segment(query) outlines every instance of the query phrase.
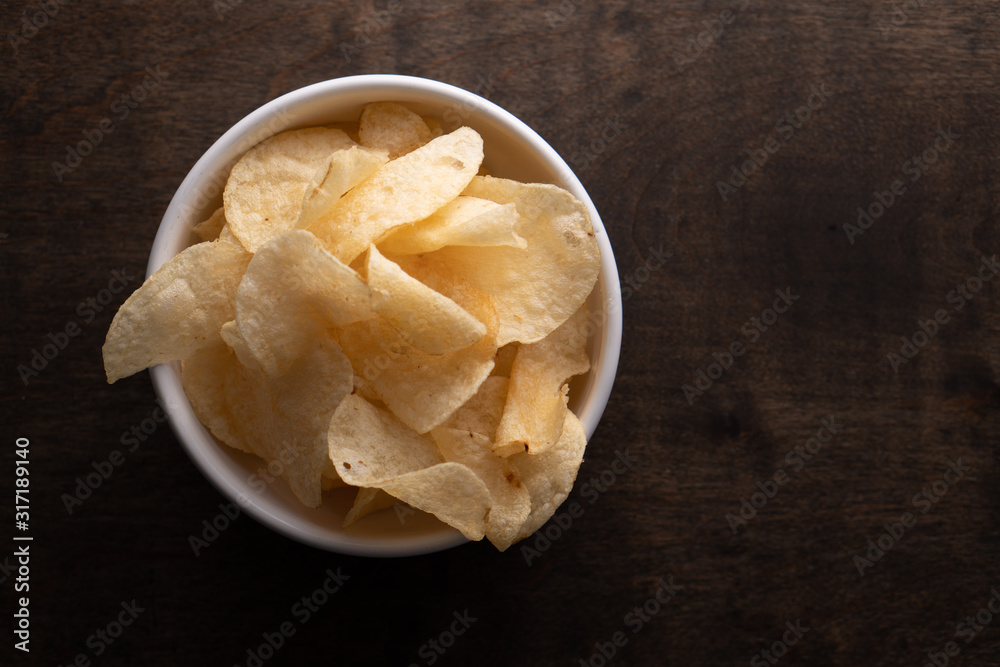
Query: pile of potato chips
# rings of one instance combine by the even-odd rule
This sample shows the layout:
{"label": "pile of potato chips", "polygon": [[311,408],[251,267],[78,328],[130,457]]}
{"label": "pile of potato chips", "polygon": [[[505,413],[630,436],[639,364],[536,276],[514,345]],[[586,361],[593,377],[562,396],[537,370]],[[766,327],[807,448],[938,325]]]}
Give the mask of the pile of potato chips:
{"label": "pile of potato chips", "polygon": [[109,383],[165,361],[182,360],[183,387],[199,419],[224,444],[278,463],[283,478],[305,506],[319,507],[324,490],[347,484],[359,488],[345,524],[401,501],[434,515],[475,541],[485,536],[501,551],[540,528],[569,495],[587,444],[583,426],[567,407],[568,379],[588,371],[587,338],[595,329],[584,305],[599,272],[599,252],[586,207],[562,188],[480,176],[484,141],[468,126],[443,134],[439,123],[393,102],[368,104],[357,123],[282,132],[253,147],[234,165],[224,191],[224,206],[193,230],[202,240],[168,261],[125,302],[112,322],[103,350]]}

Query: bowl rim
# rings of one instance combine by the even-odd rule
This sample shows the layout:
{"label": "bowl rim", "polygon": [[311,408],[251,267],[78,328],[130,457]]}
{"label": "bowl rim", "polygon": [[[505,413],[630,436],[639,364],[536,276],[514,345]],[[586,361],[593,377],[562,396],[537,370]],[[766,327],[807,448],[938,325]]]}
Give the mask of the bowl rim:
{"label": "bowl rim", "polygon": [[[192,197],[204,196],[206,176],[222,170],[228,174],[232,161],[259,141],[296,124],[287,123],[267,133],[271,119],[293,116],[295,107],[340,93],[379,88],[403,93],[410,91],[439,98],[444,104],[455,103],[475,109],[527,143],[560,178],[561,184],[588,207],[601,257],[597,286],[603,285],[605,314],[600,330],[603,336],[592,384],[578,415],[590,441],[605,410],[616,377],[622,336],[622,299],[617,267],[607,232],[591,198],[563,158],[528,125],[498,105],[474,93],[441,81],[405,75],[369,74],[336,78],[318,82],[283,94],[249,113],[218,138],[194,164],[172,197],[156,233],[147,267],[147,278],[173,256],[178,234],[191,232]],[[456,530],[450,529],[419,535],[407,535],[405,541],[376,540],[343,534],[323,533],[295,522],[279,500],[266,494],[251,499],[239,485],[241,481],[219,465],[221,456],[228,456],[198,420],[181,385],[178,361],[150,368],[154,389],[178,440],[201,473],[226,497],[240,505],[241,510],[262,524],[294,540],[324,550],[357,556],[392,557],[421,555],[451,548],[469,541]],[[214,446],[204,447],[204,435]],[[382,91],[374,95],[388,100]]]}

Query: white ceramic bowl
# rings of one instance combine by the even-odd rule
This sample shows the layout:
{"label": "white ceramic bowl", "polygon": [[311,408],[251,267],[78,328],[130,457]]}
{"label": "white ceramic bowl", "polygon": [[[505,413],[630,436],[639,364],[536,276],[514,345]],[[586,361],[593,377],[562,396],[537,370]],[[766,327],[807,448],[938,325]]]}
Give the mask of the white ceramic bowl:
{"label": "white ceramic bowl", "polygon": [[[611,246],[597,210],[581,184],[562,158],[534,131],[511,114],[480,96],[441,82],[400,75],[360,75],[321,82],[283,95],[249,114],[217,140],[196,163],[178,189],[163,218],[151,251],[147,276],[195,240],[190,229],[221,205],[222,191],[230,169],[241,154],[260,141],[283,130],[357,120],[364,105],[374,101],[398,101],[417,112],[442,118],[445,132],[466,124],[481,133],[485,146],[484,166],[494,175],[522,181],[554,183],[568,190],[588,206],[602,257],[598,282],[589,302],[592,312],[604,313],[602,328],[590,338],[591,371],[571,385],[570,404],[591,437],[605,408],[617,370],[622,330],[620,285]],[[328,494],[321,509],[303,508],[280,478],[259,492],[250,483],[251,476],[264,465],[261,460],[220,445],[196,417],[182,389],[178,363],[160,365],[151,369],[154,387],[170,418],[171,425],[193,461],[222,492],[258,521],[295,540],[329,551],[368,556],[405,556],[444,550],[467,541],[459,532],[420,512],[399,518],[391,510],[370,515],[347,529],[340,527],[354,495],[347,489]]]}

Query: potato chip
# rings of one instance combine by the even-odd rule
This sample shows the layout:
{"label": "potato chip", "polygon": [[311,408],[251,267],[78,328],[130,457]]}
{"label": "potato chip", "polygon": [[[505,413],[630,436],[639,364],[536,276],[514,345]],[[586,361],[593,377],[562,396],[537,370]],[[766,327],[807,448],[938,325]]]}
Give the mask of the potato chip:
{"label": "potato chip", "polygon": [[342,479],[352,485],[381,489],[411,506],[433,514],[446,523],[458,529],[469,539],[481,539],[485,533],[485,519],[490,507],[490,494],[484,483],[467,466],[453,462],[444,463],[437,447],[429,437],[418,434],[388,412],[377,408],[358,396],[352,395],[344,399],[331,418],[328,434],[329,455]]}
{"label": "potato chip", "polygon": [[346,194],[325,214],[310,227],[334,256],[348,265],[389,229],[425,218],[459,194],[469,183],[483,159],[482,138],[471,128],[460,128],[388,163]]}
{"label": "potato chip", "polygon": [[378,102],[367,104],[361,113],[359,135],[361,144],[366,147],[387,151],[391,160],[427,144],[433,137],[429,127],[420,116],[400,104],[389,102]]}
{"label": "potato chip", "polygon": [[220,335],[223,341],[232,349],[240,363],[248,368],[260,370],[261,366],[254,356],[247,342],[244,338],[237,325],[234,319],[224,324],[220,331]]}
{"label": "potato chip", "polygon": [[506,345],[498,349],[495,358],[495,364],[491,375],[509,378],[511,373],[513,362],[519,347],[519,343],[513,342]]}
{"label": "potato chip", "polygon": [[475,345],[444,355],[430,355],[419,350],[406,341],[384,319],[380,317],[343,327],[340,341],[357,374],[364,378],[376,394],[403,423],[420,433],[425,433],[445,421],[476,392],[492,368],[495,347],[490,336],[485,336]]}
{"label": "potato chip", "polygon": [[250,252],[255,252],[265,243],[281,233],[295,228],[308,195],[324,181],[328,174],[331,158],[335,152],[355,145],[345,133],[339,130],[322,128],[283,131],[259,143],[242,156],[232,169],[223,194],[225,216],[235,236]]}
{"label": "potato chip", "polygon": [[182,387],[196,415],[203,425],[219,440],[238,450],[253,453],[242,439],[236,424],[225,400],[225,381],[228,370],[232,362],[232,351],[224,345],[214,344],[212,346],[199,350],[182,362]]}
{"label": "potato chip", "polygon": [[483,482],[489,491],[491,507],[486,523],[485,536],[499,551],[504,551],[515,541],[520,528],[527,519],[531,509],[530,494],[520,479],[518,471],[509,463],[492,452],[492,442],[488,437],[471,431],[446,428],[435,428],[431,434],[445,460],[463,464],[473,471]]}
{"label": "potato chip", "polygon": [[219,207],[209,218],[195,226],[192,231],[199,238],[201,242],[210,242],[218,239],[222,230],[226,223],[223,207]]}
{"label": "potato chip", "polygon": [[[535,342],[549,334],[579,309],[593,288],[600,268],[600,256],[586,207],[569,193],[554,185],[529,184],[489,177],[475,177],[463,194],[487,199],[502,204],[514,203],[521,218],[520,232],[528,241],[525,249],[504,246],[490,247],[468,247],[448,246],[423,256],[422,260],[439,272],[460,275],[466,282],[490,296],[494,301],[499,318],[498,345],[503,346],[512,341]],[[409,265],[400,262],[409,273]]]}
{"label": "potato chip", "polygon": [[432,138],[436,138],[444,134],[442,126],[439,120],[430,116],[426,116],[422,118],[430,131]]}
{"label": "potato chip", "polygon": [[369,514],[391,507],[400,501],[378,488],[363,488],[358,489],[355,499],[342,524],[345,528]]}
{"label": "potato chip", "polygon": [[[216,387],[222,382],[225,408],[232,417],[229,433],[209,427],[220,440],[238,449],[252,452],[269,462],[288,483],[295,496],[308,507],[320,506],[324,474],[328,466],[327,428],[335,409],[353,387],[351,366],[333,338],[321,336],[313,340],[313,346],[280,378],[270,378],[262,370],[244,367],[228,346],[193,357],[183,364],[183,375],[192,377],[185,385],[198,382]],[[212,359],[211,354],[224,355],[223,361]]]}
{"label": "potato chip", "polygon": [[391,495],[417,509],[433,514],[440,520],[458,530],[469,540],[482,540],[486,531],[486,521],[490,511],[491,496],[488,489],[475,473],[465,465],[455,462],[445,462],[426,469],[413,472],[381,483],[381,488]]}
{"label": "potato chip", "polygon": [[383,257],[373,244],[368,251],[367,274],[372,310],[378,313],[403,336],[405,340],[421,351],[434,355],[446,354],[468,347],[481,339],[486,333],[486,326],[453,301],[405,273],[398,265]]}
{"label": "potato chip", "polygon": [[504,245],[524,249],[528,242],[517,233],[519,217],[514,204],[500,204],[475,197],[459,196],[436,211],[429,217],[410,225],[397,228],[376,242],[385,252],[399,254],[417,254],[433,251],[446,246],[480,246],[484,247]]}
{"label": "potato chip", "polygon": [[531,513],[519,531],[517,539],[523,539],[542,527],[566,499],[572,488],[582,461],[587,442],[584,427],[571,411],[567,411],[560,438],[556,446],[541,454],[533,455],[522,452],[506,459],[518,473],[522,483],[528,491],[531,499]]}
{"label": "potato chip", "polygon": [[509,383],[509,378],[490,376],[481,384],[476,394],[463,404],[442,426],[448,428],[468,431],[485,436],[492,443],[503,414]]}
{"label": "potato chip", "polygon": [[109,384],[156,364],[186,358],[198,350],[218,342],[221,326],[235,316],[235,298],[237,287],[251,257],[242,247],[221,240],[189,247],[167,262],[126,300],[114,317],[102,350]]}
{"label": "potato chip", "polygon": [[293,230],[282,234],[260,248],[250,261],[236,294],[235,320],[242,336],[256,359],[269,375],[281,375],[329,325],[342,325],[371,317],[368,287],[355,272],[332,256],[311,233],[305,230]]}
{"label": "potato chip", "polygon": [[509,388],[502,418],[496,433],[496,440],[493,451],[502,456],[508,456],[523,451],[538,454],[554,446],[559,439],[567,408],[568,378],[585,372],[591,368],[586,347],[590,328],[586,304],[555,331],[539,342],[520,345],[512,366]]}
{"label": "potato chip", "polygon": [[367,150],[359,146],[354,146],[336,152],[331,156],[327,175],[322,182],[305,200],[300,216],[295,226],[302,229],[308,228],[329,210],[346,192],[371,175],[387,162],[388,158],[386,152]]}

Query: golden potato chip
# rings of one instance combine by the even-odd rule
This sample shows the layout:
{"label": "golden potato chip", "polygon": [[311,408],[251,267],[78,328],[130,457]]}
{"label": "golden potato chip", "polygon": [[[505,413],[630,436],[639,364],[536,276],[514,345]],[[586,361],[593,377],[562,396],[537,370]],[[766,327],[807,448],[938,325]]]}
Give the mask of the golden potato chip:
{"label": "golden potato chip", "polygon": [[534,454],[543,452],[556,444],[559,439],[567,408],[568,378],[589,371],[590,363],[586,348],[589,330],[588,311],[585,305],[556,330],[540,341],[521,345],[513,362],[506,402],[497,432],[493,451],[502,456],[507,456],[524,451]]}
{"label": "golden potato chip", "polygon": [[495,357],[495,365],[491,375],[509,378],[511,373],[513,362],[519,347],[519,343],[513,342],[499,348]]}
{"label": "golden potato chip", "polygon": [[214,344],[212,346],[199,350],[182,362],[182,386],[195,414],[204,426],[219,440],[238,450],[253,453],[242,439],[236,424],[225,400],[225,381],[228,370],[232,362],[232,351],[224,345]]}
{"label": "golden potato chip", "polygon": [[439,120],[430,116],[426,116],[422,118],[430,131],[432,138],[436,138],[444,134],[442,126]]}
{"label": "golden potato chip", "polygon": [[345,133],[339,130],[322,128],[283,131],[263,141],[246,152],[233,167],[223,193],[225,216],[235,237],[251,252],[256,252],[260,246],[281,233],[295,228],[308,195],[324,181],[328,174],[331,158],[335,152],[355,145]]}
{"label": "golden potato chip", "polygon": [[495,347],[490,336],[485,336],[475,345],[444,355],[430,355],[419,350],[406,341],[384,319],[380,317],[343,327],[340,341],[357,374],[365,379],[376,394],[403,423],[420,433],[424,433],[441,424],[474,394],[492,369]]}
{"label": "golden potato chip", "polygon": [[405,340],[421,351],[434,355],[442,355],[468,347],[481,339],[486,333],[486,326],[453,301],[405,273],[398,265],[382,256],[374,244],[368,249],[367,274],[372,310],[378,313],[403,336]]}
{"label": "golden potato chip", "polygon": [[435,515],[438,519],[460,531],[468,540],[482,540],[486,531],[486,521],[491,509],[491,497],[488,489],[475,473],[465,465],[455,462],[445,462],[426,469],[409,473],[381,483],[381,488],[391,495],[415,508]]}
{"label": "golden potato chip", "polygon": [[481,137],[471,128],[460,128],[450,134],[444,135],[405,155],[389,162],[346,194],[326,213],[310,227],[335,257],[349,264],[389,229],[425,218],[459,194],[470,182],[483,158]]}
{"label": "golden potato chip", "polygon": [[342,479],[352,485],[381,489],[411,506],[433,514],[446,523],[458,529],[469,539],[481,539],[485,533],[485,519],[490,507],[490,494],[484,483],[466,466],[455,462],[444,463],[437,447],[431,439],[415,432],[387,411],[380,410],[355,394],[344,399],[333,415],[328,430],[329,456]]}
{"label": "golden potato chip", "polygon": [[[183,376],[194,374],[185,386],[197,382],[217,388],[222,383],[225,409],[232,417],[228,434],[209,425],[215,435],[228,445],[256,454],[276,467],[298,499],[310,508],[321,505],[323,479],[328,468],[327,430],[334,410],[353,387],[350,364],[335,341],[324,334],[313,340],[313,346],[279,378],[272,378],[259,369],[244,367],[229,346],[190,358],[182,366]],[[211,354],[224,355],[222,362],[211,358]]]}
{"label": "golden potato chip", "polygon": [[199,238],[201,242],[210,242],[218,239],[222,230],[226,223],[224,212],[224,208],[220,206],[209,218],[195,226],[192,231]]}
{"label": "golden potato chip", "polygon": [[367,488],[363,487],[358,489],[353,505],[345,517],[341,527],[347,527],[362,518],[377,511],[391,507],[400,501],[378,488]]}
{"label": "golden potato chip", "polygon": [[389,102],[377,102],[366,105],[361,115],[359,132],[360,142],[363,146],[387,151],[390,159],[394,159],[426,144],[433,138],[429,127],[420,116],[400,104]]}
{"label": "golden potato chip", "polygon": [[518,473],[531,498],[531,512],[518,534],[518,540],[530,535],[541,527],[567,498],[572,488],[582,461],[587,442],[584,427],[571,411],[567,411],[560,438],[556,446],[541,454],[533,455],[522,452],[506,459]]}
{"label": "golden potato chip", "polygon": [[459,196],[436,211],[429,217],[410,225],[400,227],[390,231],[384,238],[377,241],[377,245],[386,252],[397,254],[417,254],[433,251],[446,246],[495,246],[504,245],[524,249],[528,242],[517,233],[519,217],[514,204],[498,204],[489,200],[466,196]]}
{"label": "golden potato chip", "polygon": [[308,228],[331,208],[346,192],[371,175],[387,162],[388,158],[386,152],[367,150],[359,146],[338,150],[331,156],[327,175],[320,185],[309,195],[304,203],[300,216],[295,226],[302,229]]}
{"label": "golden potato chip", "polygon": [[445,460],[463,464],[473,471],[483,482],[489,491],[491,507],[486,523],[485,536],[500,552],[505,550],[516,540],[520,528],[528,518],[531,508],[530,495],[513,466],[505,460],[495,455],[491,450],[492,441],[487,437],[471,431],[446,428],[436,428],[430,432]]}
{"label": "golden potato chip", "polygon": [[[542,339],[577,311],[594,287],[600,267],[600,256],[586,207],[569,193],[557,186],[544,184],[526,184],[490,177],[475,177],[462,194],[487,199],[502,204],[514,203],[521,218],[520,232],[528,242],[524,249],[506,246],[486,247],[448,246],[424,255],[421,261],[431,266],[439,273],[453,273],[493,299],[499,319],[498,345],[503,346],[512,341],[533,342]],[[413,275],[409,265],[399,261],[402,267]]]}
{"label": "golden potato chip", "polygon": [[223,341],[232,349],[240,363],[248,368],[260,370],[261,366],[253,354],[248,344],[239,329],[234,319],[222,325],[220,335]]}
{"label": "golden potato chip", "polygon": [[481,384],[476,394],[467,401],[444,423],[443,427],[460,430],[468,431],[485,436],[492,443],[503,414],[509,383],[509,378],[490,376]]}
{"label": "golden potato chip", "polygon": [[329,325],[342,325],[371,317],[368,287],[355,272],[332,256],[311,233],[305,230],[292,230],[282,234],[261,247],[250,261],[236,294],[235,320],[242,336],[256,359],[269,375],[281,375]]}
{"label": "golden potato chip", "polygon": [[219,240],[190,246],[167,262],[126,300],[114,317],[102,350],[109,384],[156,364],[186,358],[198,350],[218,342],[221,326],[234,317],[237,286],[252,256],[238,245]]}

